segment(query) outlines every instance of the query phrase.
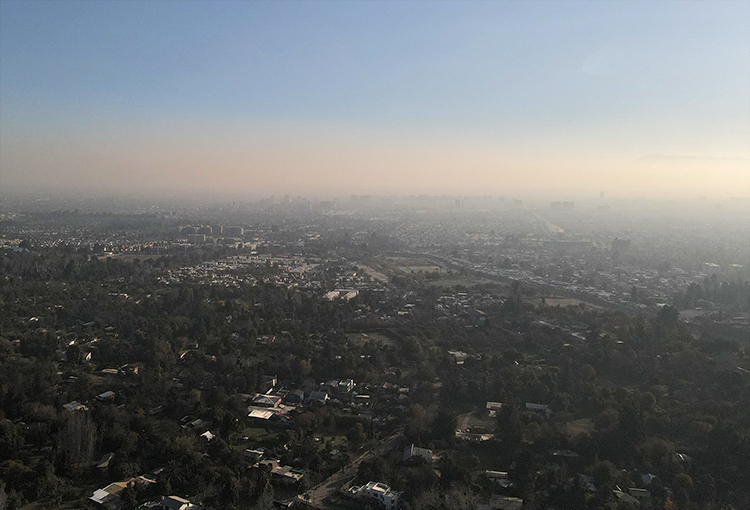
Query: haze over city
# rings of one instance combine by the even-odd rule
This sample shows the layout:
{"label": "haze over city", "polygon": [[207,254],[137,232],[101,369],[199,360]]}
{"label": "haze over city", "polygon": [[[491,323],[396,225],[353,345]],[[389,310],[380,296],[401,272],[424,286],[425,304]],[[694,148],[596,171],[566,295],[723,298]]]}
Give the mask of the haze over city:
{"label": "haze over city", "polygon": [[183,0],[0,0],[0,510],[750,510],[750,1],[540,0],[345,1]]}
{"label": "haze over city", "polygon": [[750,195],[750,3],[742,1],[684,2],[66,2],[2,1],[0,5],[0,184],[4,194],[16,189],[86,191],[128,194],[163,192],[260,196],[272,194],[532,194],[640,197],[746,197]]}

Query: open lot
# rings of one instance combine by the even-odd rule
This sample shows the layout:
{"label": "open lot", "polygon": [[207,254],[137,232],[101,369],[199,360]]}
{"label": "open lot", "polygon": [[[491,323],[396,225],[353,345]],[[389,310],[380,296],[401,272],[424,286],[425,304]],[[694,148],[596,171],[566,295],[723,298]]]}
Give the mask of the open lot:
{"label": "open lot", "polygon": [[420,265],[418,266],[397,266],[398,269],[403,272],[408,274],[419,273],[436,273],[447,274],[447,269],[441,266],[435,265]]}
{"label": "open lot", "polygon": [[581,433],[587,432],[589,433],[594,431],[594,424],[592,419],[586,418],[580,418],[582,419],[573,420],[565,424],[563,429],[570,439],[576,436]]}
{"label": "open lot", "polygon": [[375,344],[380,344],[385,346],[389,346],[393,345],[393,340],[387,335],[377,332],[370,332],[366,333],[352,333],[346,335],[348,341],[353,344],[358,345],[363,345],[369,341]]}
{"label": "open lot", "polygon": [[491,433],[496,428],[496,420],[490,417],[485,413],[470,412],[457,416],[456,426],[458,430],[463,430],[471,429],[469,430],[474,431],[481,429],[483,433]]}

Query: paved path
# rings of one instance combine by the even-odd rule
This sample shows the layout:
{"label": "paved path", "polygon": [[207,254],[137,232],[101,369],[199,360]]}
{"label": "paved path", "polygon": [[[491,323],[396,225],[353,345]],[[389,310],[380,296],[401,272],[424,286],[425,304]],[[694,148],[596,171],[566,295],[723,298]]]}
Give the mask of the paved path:
{"label": "paved path", "polygon": [[325,503],[325,500],[340,489],[343,485],[355,477],[361,463],[365,460],[377,455],[382,455],[394,449],[401,435],[399,432],[383,440],[374,448],[362,454],[330,477],[315,487],[306,492],[301,498],[310,507],[325,510],[329,510],[330,507]]}

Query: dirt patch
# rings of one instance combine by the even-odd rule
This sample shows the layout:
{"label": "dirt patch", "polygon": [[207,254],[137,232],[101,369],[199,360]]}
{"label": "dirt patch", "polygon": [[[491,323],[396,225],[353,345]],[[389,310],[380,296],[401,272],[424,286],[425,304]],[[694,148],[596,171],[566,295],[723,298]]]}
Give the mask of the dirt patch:
{"label": "dirt patch", "polygon": [[490,433],[495,430],[496,423],[495,419],[491,418],[486,413],[479,413],[471,412],[457,416],[457,429],[464,431],[468,429],[473,432]]}
{"label": "dirt patch", "polygon": [[594,428],[594,421],[589,418],[582,418],[565,423],[563,427],[563,432],[570,438],[572,438],[583,432],[589,433],[593,432]]}

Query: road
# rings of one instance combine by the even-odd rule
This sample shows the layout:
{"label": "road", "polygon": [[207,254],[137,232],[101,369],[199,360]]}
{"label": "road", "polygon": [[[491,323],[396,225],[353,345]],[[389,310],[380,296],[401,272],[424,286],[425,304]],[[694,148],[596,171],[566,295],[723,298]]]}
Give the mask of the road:
{"label": "road", "polygon": [[457,424],[456,429],[458,430],[462,430],[464,431],[469,428],[469,419],[471,418],[472,412],[470,412],[459,416],[457,420]]}
{"label": "road", "polygon": [[343,468],[315,487],[311,489],[299,498],[309,507],[322,510],[332,510],[324,501],[337,491],[345,484],[356,476],[360,464],[365,460],[377,455],[382,455],[394,449],[396,446],[401,436],[401,431],[381,441],[375,448],[364,453],[352,461]]}
{"label": "road", "polygon": [[[506,284],[518,281],[524,285],[540,292],[546,291],[561,296],[568,296],[601,307],[632,315],[655,316],[657,312],[655,308],[642,309],[632,304],[614,303],[588,292],[570,290],[562,288],[560,282],[551,282],[528,281],[532,278],[538,278],[529,271],[523,270],[524,274],[507,274],[508,271],[498,268],[493,271],[476,267],[466,261],[451,258],[441,255],[426,253],[394,252],[393,256],[417,256],[428,259],[454,270],[462,270],[473,276]],[[518,272],[522,270],[509,270]]]}
{"label": "road", "polygon": [[542,223],[549,233],[554,234],[559,234],[564,232],[564,230],[551,222],[543,218],[537,214],[533,215]]}

